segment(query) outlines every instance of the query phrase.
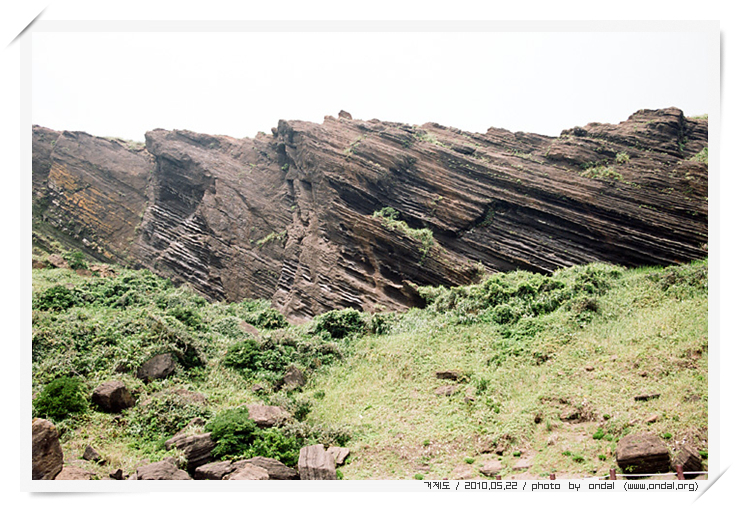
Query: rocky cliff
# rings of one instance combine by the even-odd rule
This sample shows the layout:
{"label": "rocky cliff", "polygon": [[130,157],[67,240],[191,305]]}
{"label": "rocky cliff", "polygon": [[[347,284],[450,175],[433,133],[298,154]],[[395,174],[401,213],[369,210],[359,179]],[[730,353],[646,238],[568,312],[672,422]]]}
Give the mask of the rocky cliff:
{"label": "rocky cliff", "polygon": [[593,123],[564,131],[558,138],[491,128],[485,133],[470,133],[433,123],[417,126],[389,122],[355,120],[344,111],[336,118],[327,116],[322,124],[281,120],[271,133],[243,139],[194,133],[185,130],[147,132],[145,145],[73,132],[58,132],[37,126],[33,128],[34,225],[100,259],[141,266],[190,285],[212,299],[267,298],[290,318],[299,321],[328,310],[349,307],[370,311],[399,309],[420,304],[414,285],[471,283],[483,272],[518,268],[542,272],[599,259],[628,266],[673,264],[707,256],[708,175],[706,157],[708,119],[686,118],[679,109],[641,110],[619,125]]}

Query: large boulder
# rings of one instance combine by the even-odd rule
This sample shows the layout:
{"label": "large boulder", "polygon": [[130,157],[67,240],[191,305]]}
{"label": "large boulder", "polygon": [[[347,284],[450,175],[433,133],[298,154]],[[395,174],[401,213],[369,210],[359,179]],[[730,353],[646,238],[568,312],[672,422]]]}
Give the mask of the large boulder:
{"label": "large boulder", "polygon": [[[273,458],[259,457],[255,457],[244,461],[246,463],[263,468],[267,471],[271,480],[287,480],[298,479],[298,473],[281,462]],[[239,465],[240,461],[234,464]]]}
{"label": "large boulder", "polygon": [[86,445],[85,449],[82,456],[83,459],[89,461],[103,464],[104,460],[98,452],[90,445]]}
{"label": "large boulder", "polygon": [[92,402],[98,406],[102,411],[107,412],[117,413],[134,405],[135,401],[132,395],[123,383],[119,381],[109,381],[101,384],[93,391],[92,398]]}
{"label": "large boulder", "polygon": [[269,475],[268,471],[258,466],[244,462],[241,467],[228,475],[225,479],[230,480],[269,480]]}
{"label": "large boulder", "polygon": [[290,391],[301,388],[305,383],[306,381],[302,371],[294,366],[290,366],[286,372],[282,380],[282,384],[281,388],[287,390],[285,391]]}
{"label": "large boulder", "polygon": [[485,462],[480,471],[484,476],[494,477],[502,471],[503,467],[501,463],[498,459],[493,459]]}
{"label": "large boulder", "polygon": [[617,444],[616,456],[617,464],[625,474],[650,474],[670,471],[671,462],[669,450],[665,444],[658,436],[651,434],[634,434],[623,437]]}
{"label": "large boulder", "polygon": [[143,466],[136,469],[135,480],[192,480],[188,473],[179,469],[169,460],[164,460]]}
{"label": "large boulder", "polygon": [[58,432],[54,425],[47,420],[37,418],[32,421],[32,479],[37,480],[53,480],[63,470],[63,454],[59,440]]}
{"label": "large boulder", "polygon": [[191,435],[179,434],[170,439],[165,442],[165,446],[168,450],[174,447],[182,451],[187,461],[187,470],[192,471],[199,467],[212,461],[211,451],[215,448],[216,444],[211,438],[211,433],[209,433]]}
{"label": "large boulder", "polygon": [[194,472],[194,478],[197,480],[220,480],[235,470],[234,462],[229,461],[220,461],[216,462],[213,462],[197,467]]}
{"label": "large boulder", "polygon": [[137,378],[147,382],[155,380],[163,379],[171,375],[176,370],[176,359],[174,355],[170,353],[164,353],[153,357],[141,365],[137,372]]}
{"label": "large boulder", "polygon": [[336,480],[336,468],[333,456],[327,452],[321,444],[303,447],[300,451],[298,466],[298,470],[301,480]]}
{"label": "large boulder", "polygon": [[248,404],[247,406],[250,418],[254,421],[259,428],[267,428],[280,425],[289,419],[290,415],[287,411],[277,406],[270,406],[259,404]]}

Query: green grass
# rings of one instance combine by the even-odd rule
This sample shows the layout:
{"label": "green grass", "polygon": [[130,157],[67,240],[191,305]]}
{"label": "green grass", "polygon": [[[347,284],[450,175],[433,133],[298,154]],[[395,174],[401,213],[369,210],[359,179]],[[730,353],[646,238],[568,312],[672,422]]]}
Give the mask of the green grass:
{"label": "green grass", "polygon": [[[347,445],[353,454],[341,471],[344,479],[448,479],[462,460],[476,471],[490,456],[490,446],[502,446],[503,476],[510,475],[519,459],[531,459],[531,475],[550,474],[581,476],[609,473],[618,440],[628,433],[653,432],[674,451],[685,441],[705,451],[707,435],[707,261],[687,265],[629,270],[600,263],[561,270],[548,277],[521,271],[490,276],[475,286],[419,289],[429,306],[397,315],[334,314],[300,326],[285,326],[266,301],[211,304],[186,288],[177,288],[147,272],[116,268],[115,277],[83,277],[70,270],[33,270],[33,391],[36,396],[56,377],[75,375],[87,396],[104,380],[122,380],[137,397],[137,406],[122,413],[119,420],[93,409],[76,412],[58,423],[65,452],[74,458],[90,443],[109,461],[108,467],[86,466],[101,477],[119,466],[129,473],[143,460],[155,461],[174,454],[165,450],[162,442],[196,415],[208,419],[247,403],[260,402],[287,407],[298,419],[265,442],[264,448],[321,442]],[[177,354],[178,370],[166,380],[145,383],[135,378],[135,368],[150,356],[167,351]],[[290,392],[269,390],[289,364],[299,366],[309,378],[303,389]],[[435,371],[457,369],[464,374],[452,396],[438,396],[433,390],[449,382],[436,379]],[[260,335],[242,363],[235,348],[252,337],[240,327],[246,321],[258,328]],[[190,405],[167,398],[177,388],[205,394],[206,404]],[[325,329],[326,318],[351,321],[352,330]],[[565,422],[560,415],[567,410],[577,410],[580,423]],[[641,392],[661,394],[647,403],[633,400]],[[268,388],[264,393],[250,391],[257,382]],[[645,420],[655,414],[660,420],[649,424]],[[62,298],[49,291],[67,290]]]}

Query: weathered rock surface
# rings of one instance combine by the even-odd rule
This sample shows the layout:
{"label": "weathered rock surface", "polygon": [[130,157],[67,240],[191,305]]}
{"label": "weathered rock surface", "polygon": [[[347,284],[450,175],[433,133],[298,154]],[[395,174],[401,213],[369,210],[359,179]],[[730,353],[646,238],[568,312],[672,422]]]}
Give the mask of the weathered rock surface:
{"label": "weathered rock surface", "polygon": [[632,434],[624,437],[618,442],[616,454],[617,464],[625,473],[648,474],[666,472],[670,470],[671,464],[669,451],[666,445],[658,436],[650,434]]}
{"label": "weathered rock surface", "polygon": [[305,384],[305,378],[302,371],[294,366],[290,366],[286,372],[282,380],[282,388],[288,391],[297,389],[301,387]]}
{"label": "weathered rock surface", "polygon": [[[708,165],[693,157],[706,147],[708,120],[686,118],[679,109],[641,110],[617,125],[593,123],[550,137],[491,128],[485,133],[471,133],[433,123],[415,126],[398,123],[327,116],[322,124],[281,120],[271,134],[242,139],[183,131],[152,130],[146,134],[146,145],[33,127],[33,186],[35,218],[59,239],[105,261],[138,264],[180,282],[185,281],[212,299],[266,298],[291,319],[300,321],[331,309],[349,307],[373,311],[377,308],[400,309],[421,304],[412,285],[461,285],[477,279],[479,260],[488,271],[519,269],[543,272],[598,260],[630,266],[671,264],[707,257]],[[431,229],[435,243],[427,247],[408,230],[390,228],[372,214],[385,206],[395,208],[409,227]]]}
{"label": "weathered rock surface", "polygon": [[234,464],[230,461],[219,461],[217,462],[213,462],[197,467],[194,472],[194,478],[197,480],[220,480],[235,470]]}
{"label": "weathered rock surface", "polygon": [[241,467],[228,475],[225,479],[230,480],[269,480],[269,475],[268,471],[261,467],[247,463],[243,463]]}
{"label": "weathered rock surface", "polygon": [[492,477],[496,475],[502,471],[503,467],[500,461],[496,459],[492,460],[486,461],[479,471],[486,476]]}
{"label": "weathered rock surface", "polygon": [[211,438],[210,433],[192,435],[180,434],[173,437],[164,442],[166,449],[176,448],[182,451],[187,461],[187,470],[191,472],[198,467],[208,463],[212,460],[211,453],[217,444]]}
{"label": "weathered rock surface", "polygon": [[143,363],[137,372],[137,377],[145,382],[149,382],[154,380],[163,379],[171,375],[176,370],[176,360],[175,356],[169,353],[163,353],[155,356]]}
{"label": "weathered rock surface", "polygon": [[59,440],[58,432],[55,426],[47,420],[37,418],[32,421],[32,480],[53,480],[62,471],[63,465],[63,454]]}
{"label": "weathered rock surface", "polygon": [[298,471],[301,480],[336,480],[336,469],[334,461],[334,457],[327,452],[321,444],[302,447],[299,454]]}
{"label": "weathered rock surface", "polygon": [[[699,472],[703,471],[703,466],[702,459],[697,450],[689,446],[684,446],[677,454],[673,462],[673,466],[674,470],[677,466],[681,465],[684,473],[689,472]],[[693,474],[686,474],[684,478],[691,479],[695,478],[699,475]]]}
{"label": "weathered rock surface", "polygon": [[276,406],[270,406],[259,404],[248,404],[247,407],[249,412],[249,416],[251,420],[255,421],[256,425],[261,428],[267,428],[280,425],[286,421],[290,416],[288,412],[280,407]]}
{"label": "weathered rock surface", "polygon": [[87,470],[80,468],[72,466],[64,466],[62,470],[53,480],[91,480],[94,475],[93,473]]}
{"label": "weathered rock surface", "polygon": [[109,381],[103,383],[94,390],[92,396],[91,401],[99,407],[103,411],[117,413],[134,405],[135,401],[131,393],[121,381]]}
{"label": "weathered rock surface", "polygon": [[333,456],[336,465],[343,465],[346,459],[350,455],[350,450],[345,447],[340,447],[332,446],[327,449],[328,453]]}
{"label": "weathered rock surface", "polygon": [[[298,473],[281,462],[273,458],[259,457],[254,457],[243,462],[245,463],[257,466],[267,471],[271,480],[287,480],[298,479]],[[234,465],[238,467],[241,464],[239,460]]]}
{"label": "weathered rock surface", "polygon": [[169,460],[162,460],[162,461],[150,464],[137,468],[136,472],[133,479],[138,480],[193,480],[186,471],[179,469]]}

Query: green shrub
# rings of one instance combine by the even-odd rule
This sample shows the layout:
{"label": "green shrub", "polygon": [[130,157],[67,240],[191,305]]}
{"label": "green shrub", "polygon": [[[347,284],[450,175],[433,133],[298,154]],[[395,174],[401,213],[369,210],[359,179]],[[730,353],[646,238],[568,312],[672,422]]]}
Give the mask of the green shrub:
{"label": "green shrub", "polygon": [[63,257],[70,267],[75,270],[80,269],[87,269],[88,267],[84,254],[80,251],[75,251],[65,254]]}
{"label": "green shrub", "polygon": [[301,446],[300,442],[294,437],[286,436],[279,428],[273,428],[259,429],[251,445],[244,455],[247,457],[255,457],[259,456],[277,459],[284,464],[288,466],[297,466]]}
{"label": "green shrub", "polygon": [[352,334],[362,334],[367,330],[367,326],[360,313],[355,309],[347,309],[330,311],[315,318],[313,330],[317,333],[326,332],[333,338],[336,339],[344,338]]}
{"label": "green shrub", "polygon": [[287,327],[288,323],[284,316],[276,310],[269,308],[271,309],[266,309],[259,312],[251,323],[257,327],[268,329],[275,329]]}
{"label": "green shrub", "polygon": [[244,340],[238,341],[228,347],[227,352],[223,360],[224,367],[225,366],[239,370],[249,370],[254,371],[260,368],[261,353],[259,345],[254,339],[249,338]]}
{"label": "green shrub", "polygon": [[255,422],[249,418],[249,412],[246,406],[223,411],[210,420],[205,426],[205,430],[211,433],[211,439],[217,444],[212,453],[217,459],[230,458],[237,458],[248,453],[251,446],[258,434]]}
{"label": "green shrub", "polygon": [[45,386],[33,402],[34,412],[36,416],[47,418],[56,421],[60,421],[71,415],[84,412],[87,408],[87,401],[83,393],[80,382],[75,377],[60,377],[53,380]]}
{"label": "green shrub", "polygon": [[606,434],[605,433],[601,427],[599,427],[592,437],[596,440],[599,440],[605,437]]}
{"label": "green shrub", "polygon": [[56,285],[38,294],[33,303],[33,308],[39,310],[64,311],[79,304],[79,298],[77,294],[63,285]]}
{"label": "green shrub", "polygon": [[130,410],[127,430],[129,435],[142,441],[153,441],[165,439],[173,435],[186,426],[193,419],[197,417],[206,419],[210,416],[210,412],[203,403],[192,402],[176,394],[170,393],[165,395],[155,396],[142,402]]}

